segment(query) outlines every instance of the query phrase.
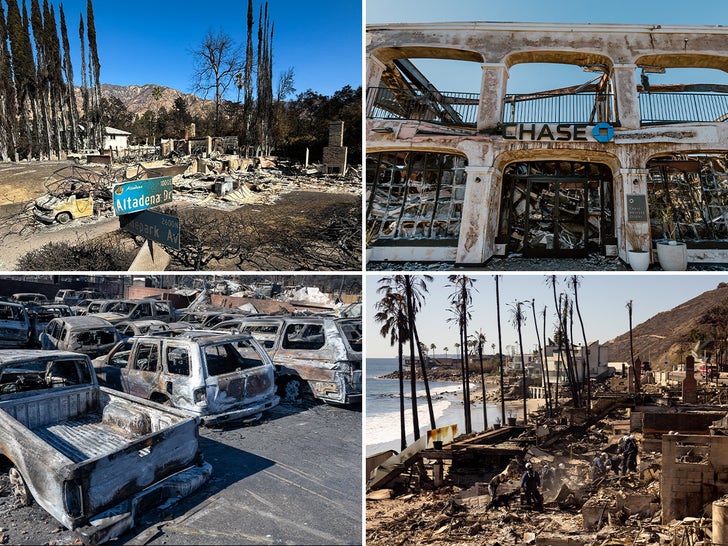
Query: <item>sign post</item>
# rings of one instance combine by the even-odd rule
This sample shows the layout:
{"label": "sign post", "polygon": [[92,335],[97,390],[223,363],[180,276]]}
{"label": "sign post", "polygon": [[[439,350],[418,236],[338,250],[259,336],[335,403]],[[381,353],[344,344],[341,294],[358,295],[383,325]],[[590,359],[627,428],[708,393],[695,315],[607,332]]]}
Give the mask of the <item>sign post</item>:
{"label": "sign post", "polygon": [[140,212],[120,216],[120,225],[122,229],[178,250],[180,249],[180,227],[179,218],[149,210],[145,210]]}
{"label": "sign post", "polygon": [[172,176],[163,177],[133,181],[114,185],[112,192],[113,200],[114,215],[119,216],[141,211],[151,207],[171,202],[173,199],[173,191]]}

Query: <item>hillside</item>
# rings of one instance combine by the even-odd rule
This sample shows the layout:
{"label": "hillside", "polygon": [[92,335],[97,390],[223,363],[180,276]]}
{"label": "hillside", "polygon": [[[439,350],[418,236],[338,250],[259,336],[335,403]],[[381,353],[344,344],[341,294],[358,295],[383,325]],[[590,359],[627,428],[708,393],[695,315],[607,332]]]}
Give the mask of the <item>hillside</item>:
{"label": "hillside", "polygon": [[[173,108],[175,99],[181,96],[185,98],[190,113],[194,116],[202,115],[204,110],[213,108],[214,101],[202,99],[194,94],[186,94],[171,88],[152,84],[123,86],[110,84],[102,84],[101,88],[103,97],[117,97],[133,115],[138,116],[149,110],[156,111],[164,107],[169,113]],[[158,100],[154,98],[153,93],[156,86],[163,90]],[[77,104],[81,105],[82,101],[80,88],[76,87]]]}
{"label": "hillside", "polygon": [[[643,360],[650,359],[654,369],[665,369],[664,363],[668,362],[669,367],[678,363],[692,345],[685,341],[691,330],[698,327],[698,320],[705,311],[720,304],[728,299],[728,283],[720,283],[716,289],[704,293],[670,310],[662,312],[633,328],[633,341],[636,354]],[[619,336],[605,343],[609,348],[609,360],[614,361],[629,361],[629,330]]]}

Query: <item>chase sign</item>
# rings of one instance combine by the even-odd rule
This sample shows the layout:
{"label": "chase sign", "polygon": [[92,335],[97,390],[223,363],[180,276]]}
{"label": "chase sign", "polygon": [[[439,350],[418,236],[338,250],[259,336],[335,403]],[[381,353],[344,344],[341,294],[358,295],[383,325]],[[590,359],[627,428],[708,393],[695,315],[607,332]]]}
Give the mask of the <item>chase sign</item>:
{"label": "chase sign", "polygon": [[118,216],[141,211],[149,208],[155,206],[173,201],[173,190],[172,177],[166,176],[164,177],[154,178],[123,183],[114,185],[112,192],[113,200],[114,215]]}
{"label": "chase sign", "polygon": [[509,140],[532,141],[595,141],[605,143],[613,139],[614,135],[614,127],[608,123],[601,122],[594,125],[563,123],[526,123],[506,124],[502,125],[501,136],[505,139]]}

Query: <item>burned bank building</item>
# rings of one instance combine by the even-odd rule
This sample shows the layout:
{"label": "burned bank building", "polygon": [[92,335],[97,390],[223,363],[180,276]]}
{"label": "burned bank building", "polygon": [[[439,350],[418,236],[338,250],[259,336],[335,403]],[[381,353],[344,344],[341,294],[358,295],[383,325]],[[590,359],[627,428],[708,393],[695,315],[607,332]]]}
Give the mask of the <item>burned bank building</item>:
{"label": "burned bank building", "polygon": [[[728,71],[728,27],[474,22],[464,23],[368,25],[366,32],[367,74],[366,124],[367,254],[369,261],[440,261],[475,267],[495,256],[587,258],[591,254],[619,257],[628,263],[628,250],[650,250],[655,263],[659,244],[678,240],[690,263],[728,263],[728,85],[722,84]],[[584,80],[573,86],[524,94],[509,93],[509,75],[522,63],[552,63],[570,66]],[[446,89],[437,89],[419,67],[434,60],[480,69],[480,93],[462,93],[455,77]],[[685,68],[714,80],[703,83],[659,84],[660,74],[686,74]]]}

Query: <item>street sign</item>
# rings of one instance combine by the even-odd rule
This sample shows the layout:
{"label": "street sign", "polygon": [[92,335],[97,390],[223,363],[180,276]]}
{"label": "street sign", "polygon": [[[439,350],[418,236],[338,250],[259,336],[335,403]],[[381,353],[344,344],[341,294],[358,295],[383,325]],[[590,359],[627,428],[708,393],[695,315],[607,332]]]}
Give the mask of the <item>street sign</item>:
{"label": "street sign", "polygon": [[113,201],[114,215],[119,216],[141,211],[149,208],[155,206],[173,201],[173,190],[172,177],[166,176],[164,177],[146,179],[123,183],[114,185],[112,193],[113,197]]}
{"label": "street sign", "polygon": [[180,227],[179,218],[149,210],[129,214],[125,214],[119,218],[121,228],[135,234],[178,250],[180,249]]}

